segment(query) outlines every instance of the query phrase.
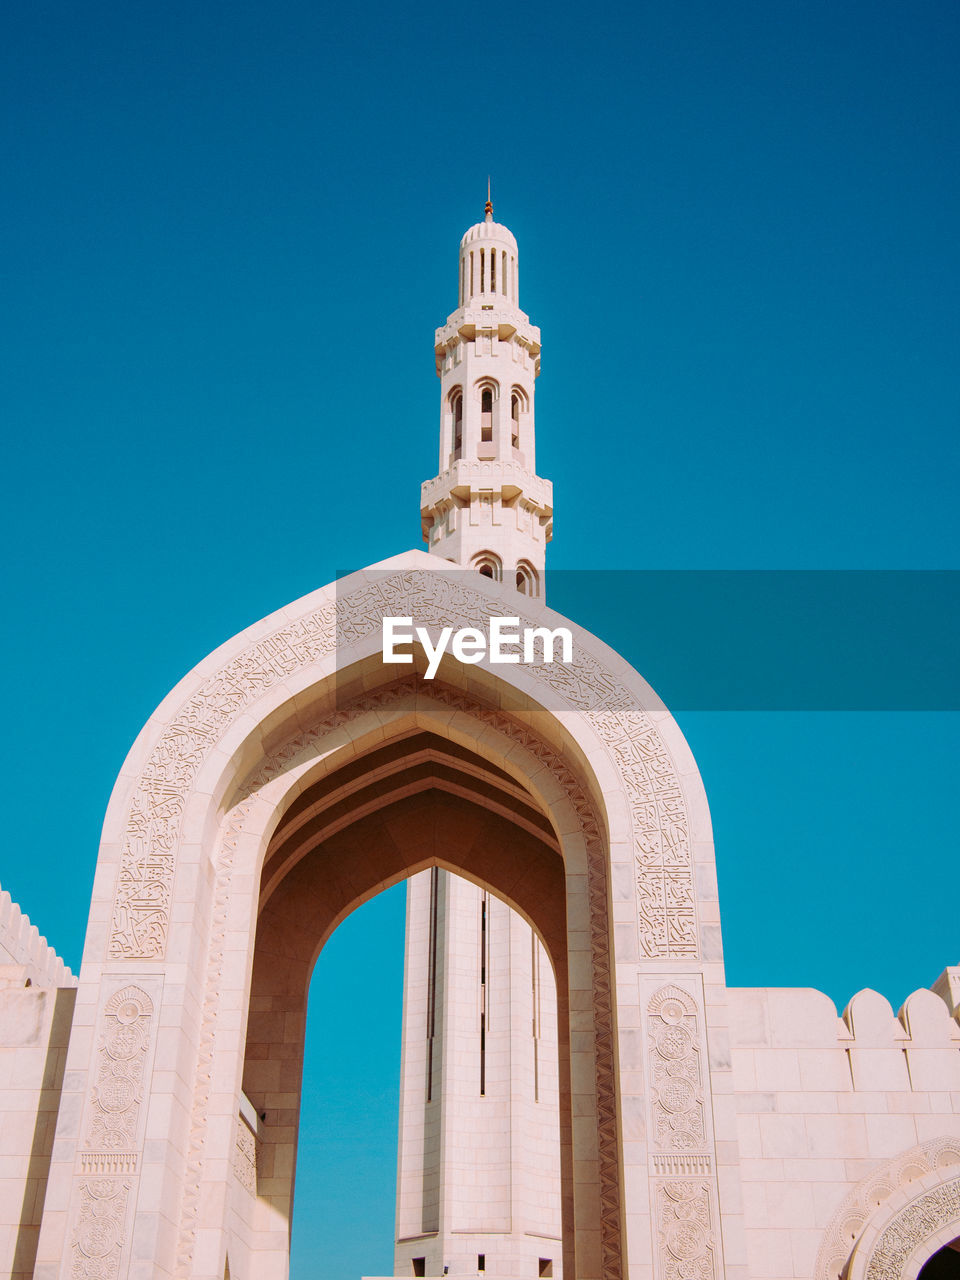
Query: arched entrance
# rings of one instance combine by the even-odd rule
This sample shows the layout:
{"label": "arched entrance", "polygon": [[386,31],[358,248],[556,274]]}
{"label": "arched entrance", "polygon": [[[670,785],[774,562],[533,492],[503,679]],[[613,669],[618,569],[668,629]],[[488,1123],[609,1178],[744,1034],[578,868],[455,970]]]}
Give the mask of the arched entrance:
{"label": "arched entrance", "polygon": [[[437,864],[470,878],[516,907],[539,933],[554,960],[561,997],[565,1270],[578,1280],[621,1280],[631,1253],[643,1268],[658,1234],[678,1259],[722,1274],[720,1141],[734,1138],[731,1114],[714,1115],[712,1098],[730,1064],[718,1058],[707,1088],[707,1027],[722,1004],[723,980],[709,820],[699,776],[678,729],[640,677],[595,638],[573,626],[576,661],[546,666],[485,668],[445,659],[434,682],[382,663],[382,618],[413,615],[419,625],[477,627],[506,612],[499,586],[452,571],[421,553],[409,553],[314,594],[241,634],[199,665],[167,698],[139,736],[117,783],[106,819],[38,1257],[48,1275],[161,1276],[220,1280],[226,1263],[239,1280],[285,1275],[306,982],[323,939],[355,904],[416,869]],[[682,1051],[693,1084],[683,1097],[662,1101],[643,1084]],[[572,625],[527,600],[520,625]],[[683,1124],[667,1123],[669,1107],[683,1106]],[[255,1103],[244,1121],[244,1084]]]}
{"label": "arched entrance", "polygon": [[[393,739],[307,785],[284,814],[268,849],[262,878],[244,1070],[244,1091],[258,1115],[258,1219],[268,1234],[275,1216],[290,1216],[307,988],[314,958],[335,924],[373,893],[426,866],[443,867],[490,889],[533,922],[553,959],[562,998],[558,1004],[565,1033],[569,1023],[566,995],[566,897],[563,864],[554,832],[527,791],[481,757],[432,733],[416,732]],[[570,1181],[570,1119],[568,1058],[563,1069],[564,1170]],[[241,1196],[230,1233],[243,1233],[251,1205]],[[266,1237],[257,1249],[258,1270],[265,1275]],[[429,1232],[430,1223],[417,1221],[414,1230]],[[281,1274],[285,1259],[276,1259]]]}

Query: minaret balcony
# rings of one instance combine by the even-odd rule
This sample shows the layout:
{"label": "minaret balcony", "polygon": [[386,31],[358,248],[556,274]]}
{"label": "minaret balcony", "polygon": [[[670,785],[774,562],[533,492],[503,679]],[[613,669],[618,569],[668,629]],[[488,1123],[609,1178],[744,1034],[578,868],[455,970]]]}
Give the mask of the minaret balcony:
{"label": "minaret balcony", "polygon": [[452,466],[434,478],[423,483],[421,487],[421,511],[431,510],[450,495],[467,501],[480,491],[494,491],[508,501],[522,494],[526,500],[548,515],[553,511],[552,482],[524,469],[518,462],[490,460],[458,459]]}
{"label": "minaret balcony", "polygon": [[435,331],[435,350],[445,349],[460,339],[472,341],[478,333],[494,333],[500,341],[506,341],[515,336],[536,355],[541,349],[540,330],[538,326],[531,325],[526,314],[506,304],[493,303],[489,309],[473,306],[461,309],[449,316],[445,325]]}

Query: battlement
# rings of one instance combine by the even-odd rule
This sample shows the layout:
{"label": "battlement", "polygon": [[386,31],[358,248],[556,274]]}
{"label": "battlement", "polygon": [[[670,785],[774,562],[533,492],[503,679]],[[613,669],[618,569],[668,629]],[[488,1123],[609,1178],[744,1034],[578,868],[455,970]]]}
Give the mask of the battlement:
{"label": "battlement", "polygon": [[5,890],[0,889],[0,966],[19,965],[26,971],[24,975],[32,985],[47,987],[77,987],[77,979],[55,951]]}

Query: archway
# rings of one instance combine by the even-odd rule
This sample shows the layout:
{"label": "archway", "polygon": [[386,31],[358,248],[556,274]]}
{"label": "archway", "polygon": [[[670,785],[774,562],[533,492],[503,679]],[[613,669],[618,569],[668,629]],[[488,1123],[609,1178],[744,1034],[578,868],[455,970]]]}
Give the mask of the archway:
{"label": "archway", "polygon": [[[440,866],[487,888],[532,922],[552,957],[558,981],[561,1044],[566,1044],[569,1020],[566,980],[566,896],[563,864],[554,832],[530,794],[503,771],[433,733],[415,732],[394,738],[304,787],[280,819],[267,851],[262,873],[243,1078],[243,1090],[258,1117],[256,1204],[252,1219],[255,1238],[248,1238],[253,1201],[239,1196],[228,1232],[232,1257],[239,1258],[242,1239],[256,1260],[257,1275],[283,1274],[286,1259],[283,1244],[270,1262],[272,1235],[291,1214],[307,989],[314,960],[336,924],[369,896],[425,866]],[[563,1168],[569,1185],[571,1166],[569,1056],[562,1054],[561,1141]],[[429,1223],[417,1223],[415,1229],[430,1234]]]}
{"label": "archway", "polygon": [[[581,1280],[621,1280],[629,1248],[643,1267],[652,1235],[678,1236],[677,1195],[696,1200],[700,1225],[681,1242],[690,1259],[720,1257],[718,1143],[734,1141],[734,1119],[704,1089],[687,1101],[696,1123],[682,1132],[660,1124],[659,1103],[643,1082],[670,1046],[654,996],[669,990],[682,1008],[684,1045],[706,1063],[709,1020],[723,1021],[723,977],[709,817],[697,769],[675,724],[636,672],[595,638],[533,601],[524,600],[520,625],[572,628],[576,662],[493,668],[443,659],[437,680],[423,680],[424,661],[402,680],[381,658],[383,618],[410,615],[435,634],[443,627],[475,627],[518,608],[518,597],[476,575],[469,578],[422,553],[409,553],[309,596],[234,638],[190,673],[147,723],[122,770],[106,818],[38,1256],[47,1274],[65,1277],[93,1266],[118,1277],[139,1274],[148,1256],[152,1277],[221,1280],[236,1198],[250,1174],[252,1130],[241,1115],[248,1030],[266,1010],[250,1004],[271,999],[268,937],[292,950],[287,990],[292,1056],[299,1035],[292,1004],[324,933],[351,904],[418,866],[451,866],[517,906],[541,934],[563,978],[569,1021],[562,1036],[569,1083],[568,1173],[565,1178],[566,1274]],[[394,743],[429,733],[431,811],[454,824],[477,812],[521,853],[520,870],[449,849],[400,840],[423,802],[425,779],[388,757]],[[234,1234],[257,1252],[257,1279],[282,1271],[287,1243],[292,1134],[259,1199],[255,1224]],[[307,921],[291,889],[308,875],[308,857],[295,857],[311,823],[324,826],[324,848],[342,850],[343,882]],[[287,939],[271,921],[283,901],[299,924]],[[383,777],[348,772],[379,750]],[[354,837],[387,833],[378,861]],[[257,1042],[279,1072],[272,1048],[284,1038],[272,1032]],[[719,1059],[711,1071],[714,1091],[725,1081],[730,1063]],[[230,1272],[246,1280],[236,1247],[230,1247]],[[309,792],[317,812],[295,808]]]}

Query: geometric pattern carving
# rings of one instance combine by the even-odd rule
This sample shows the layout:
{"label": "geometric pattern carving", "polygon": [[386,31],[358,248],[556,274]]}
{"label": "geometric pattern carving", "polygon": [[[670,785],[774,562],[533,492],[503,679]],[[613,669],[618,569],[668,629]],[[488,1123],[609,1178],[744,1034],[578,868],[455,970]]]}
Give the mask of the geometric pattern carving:
{"label": "geometric pattern carving", "polygon": [[[619,1133],[614,1062],[613,997],[607,925],[607,872],[606,853],[598,818],[576,775],[548,745],[537,737],[529,725],[437,681],[427,685],[414,675],[364,694],[353,703],[324,717],[314,728],[295,736],[263,764],[246,788],[247,796],[257,792],[302,753],[311,752],[326,735],[366,712],[416,694],[465,711],[515,740],[538,758],[560,782],[579,818],[587,852],[587,877],[593,976],[593,1002],[600,1194],[602,1280],[621,1280],[622,1256],[619,1163]],[[218,942],[211,947],[200,1050],[200,1067],[192,1114],[191,1150],[178,1253],[177,1276],[187,1277],[199,1220],[200,1188],[207,1094],[215,1033],[220,963]],[[232,811],[216,867],[214,929],[218,937],[222,934],[233,859],[251,803],[242,801]],[[378,593],[378,620],[384,609],[383,596]]]}
{"label": "geometric pattern carving", "polygon": [[675,986],[667,986],[657,992],[648,1006],[653,1120],[653,1143],[660,1152],[702,1152],[708,1147],[705,1123],[703,1081],[696,1005],[688,993]]}
{"label": "geometric pattern carving", "polygon": [[864,1280],[889,1280],[903,1275],[905,1265],[915,1250],[944,1227],[960,1220],[960,1178],[930,1190],[903,1208],[881,1234],[872,1251]]}
{"label": "geometric pattern carving", "polygon": [[[98,1045],[95,1082],[91,1091],[84,1148],[79,1154],[79,1167],[84,1174],[135,1174],[139,1158],[135,1146],[143,1093],[145,1063],[150,1044],[153,1004],[148,994],[133,984],[115,991],[104,1006]],[[108,1176],[93,1176],[79,1183],[78,1205],[72,1239],[72,1275],[79,1280],[112,1280],[118,1271],[123,1240],[122,1227],[131,1182]]]}
{"label": "geometric pattern carving", "polygon": [[715,1280],[715,1241],[711,1218],[710,1187],[706,1183],[680,1180],[661,1183],[656,1187],[657,1224],[660,1252],[661,1273],[664,1280]]}
{"label": "geometric pattern carving", "polygon": [[117,1153],[134,1146],[142,1096],[144,1066],[149,1045],[150,1025],[153,1006],[149,997],[136,986],[127,986],[113,995],[104,1008],[99,1046],[96,1081],[91,1094],[91,1111],[85,1145],[89,1152]]}
{"label": "geometric pattern carving", "polygon": [[80,1184],[80,1210],[71,1245],[72,1261],[71,1273],[75,1280],[115,1280],[119,1272],[123,1240],[123,1228],[130,1183],[111,1178],[94,1178]]}
{"label": "geometric pattern carving", "polygon": [[[395,573],[285,625],[250,646],[205,680],[165,728],[135,784],[125,828],[108,951],[109,958],[161,959],[165,954],[180,826],[191,784],[205,756],[248,703],[294,671],[332,653],[337,643],[380,631],[384,614],[421,612],[439,622],[460,623],[465,616],[479,627],[503,609],[457,579],[423,569]],[[584,713],[617,762],[629,795],[633,822],[639,904],[638,927],[642,955],[653,957],[695,957],[698,953],[696,909],[687,820],[680,781],[659,733],[626,688],[586,652],[580,652],[575,666],[561,663],[525,668],[555,696]],[[534,620],[520,616],[520,626],[535,625]]]}
{"label": "geometric pattern carving", "polygon": [[903,1153],[882,1165],[859,1183],[843,1200],[832,1218],[819,1251],[814,1271],[814,1280],[841,1280],[857,1241],[868,1221],[891,1195],[933,1170],[960,1165],[960,1138],[945,1137],[930,1140]]}
{"label": "geometric pattern carving", "polygon": [[238,1117],[234,1168],[237,1178],[250,1194],[255,1196],[257,1192],[257,1161],[256,1138],[242,1117]]}

